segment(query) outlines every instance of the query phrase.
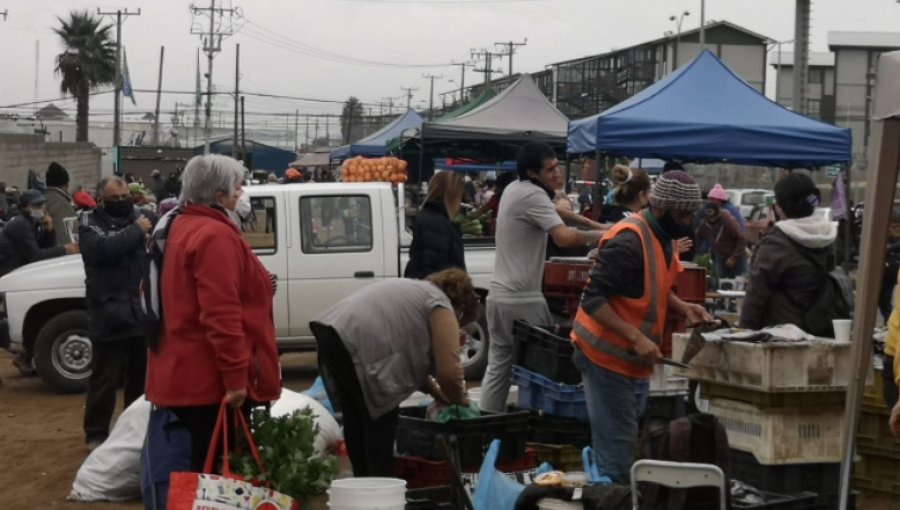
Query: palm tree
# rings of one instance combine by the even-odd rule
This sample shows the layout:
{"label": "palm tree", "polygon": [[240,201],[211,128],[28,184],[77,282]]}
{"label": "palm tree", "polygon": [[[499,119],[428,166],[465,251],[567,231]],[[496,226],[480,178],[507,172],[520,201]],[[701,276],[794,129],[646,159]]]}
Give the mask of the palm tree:
{"label": "palm tree", "polygon": [[91,92],[99,87],[114,84],[116,76],[116,43],[112,36],[112,25],[102,25],[102,20],[86,11],[71,11],[68,19],[57,18],[61,25],[53,30],[61,39],[64,47],[63,52],[56,57],[56,74],[61,76],[60,90],[64,94],[71,94],[77,102],[76,126],[76,142],[88,142],[89,102]]}
{"label": "palm tree", "polygon": [[341,131],[344,137],[345,143],[350,143],[359,139],[363,128],[362,124],[364,109],[362,104],[356,96],[351,96],[345,101],[341,116]]}

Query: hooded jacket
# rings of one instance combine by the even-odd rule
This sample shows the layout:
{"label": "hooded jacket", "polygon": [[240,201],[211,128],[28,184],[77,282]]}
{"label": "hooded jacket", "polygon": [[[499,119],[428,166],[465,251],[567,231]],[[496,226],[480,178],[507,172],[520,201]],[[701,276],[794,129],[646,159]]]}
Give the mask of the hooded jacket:
{"label": "hooded jacket", "polygon": [[452,268],[466,270],[462,233],[459,225],[453,222],[449,217],[445,204],[440,201],[430,201],[425,203],[413,226],[413,239],[410,249],[410,258],[403,275],[407,278],[423,279],[433,273]]}
{"label": "hooded jacket", "polygon": [[772,231],[759,242],[751,265],[746,294],[741,313],[740,325],[745,328],[758,329],[769,326],[788,323],[804,328],[804,316],[807,309],[812,305],[828,278],[828,270],[833,266],[832,247],[837,235],[837,223],[812,216],[806,218],[778,221]]}
{"label": "hooded jacket", "polygon": [[56,239],[56,244],[62,246],[71,242],[64,221],[67,218],[76,217],[76,213],[73,199],[67,192],[60,188],[56,187],[48,187],[44,193],[46,201],[46,209],[53,221],[54,232]]}
{"label": "hooded jacket", "polygon": [[66,254],[65,247],[56,243],[56,239],[53,232],[46,230],[41,222],[34,221],[29,215],[28,209],[26,207],[4,227],[0,233],[0,277],[20,267],[33,262],[62,256]]}

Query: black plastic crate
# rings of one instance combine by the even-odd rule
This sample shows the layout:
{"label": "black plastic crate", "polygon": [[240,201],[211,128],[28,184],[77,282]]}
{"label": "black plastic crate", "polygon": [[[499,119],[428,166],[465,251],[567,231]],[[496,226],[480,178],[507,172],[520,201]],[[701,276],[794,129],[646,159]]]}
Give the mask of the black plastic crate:
{"label": "black plastic crate", "polygon": [[686,396],[682,394],[658,396],[649,395],[643,418],[659,418],[674,419],[686,416]]}
{"label": "black plastic crate", "polygon": [[401,408],[396,437],[396,446],[399,454],[419,457],[431,460],[445,460],[436,443],[438,435],[448,437],[456,435],[462,468],[476,467],[481,465],[484,455],[492,440],[501,439],[501,445],[497,461],[501,463],[521,459],[525,454],[529,425],[530,413],[525,411],[502,414],[483,413],[481,418],[453,421],[444,424],[426,420],[424,407]]}
{"label": "black plastic crate", "polygon": [[516,320],[513,326],[513,333],[518,346],[518,355],[516,364],[534,372],[541,374],[556,382],[571,385],[579,385],[582,381],[581,371],[575,367],[572,361],[574,348],[569,338],[570,328],[560,328],[558,334],[552,333],[557,330],[555,326],[535,326],[520,320]]}
{"label": "black plastic crate", "polygon": [[818,497],[817,493],[809,492],[803,492],[792,495],[780,495],[762,491],[767,500],[763,503],[748,505],[743,505],[737,502],[732,501],[732,508],[736,510],[805,510],[815,503]]}
{"label": "black plastic crate", "polygon": [[532,414],[530,425],[529,442],[558,445],[570,445],[580,448],[591,445],[591,433],[590,424],[577,419],[554,416],[539,412]]}
{"label": "black plastic crate", "polygon": [[802,492],[813,492],[819,495],[815,506],[807,507],[811,510],[826,510],[838,507],[839,493],[840,463],[816,463],[765,465],[759,463],[752,453],[730,449],[731,478],[741,481],[762,491],[780,494],[796,494]]}

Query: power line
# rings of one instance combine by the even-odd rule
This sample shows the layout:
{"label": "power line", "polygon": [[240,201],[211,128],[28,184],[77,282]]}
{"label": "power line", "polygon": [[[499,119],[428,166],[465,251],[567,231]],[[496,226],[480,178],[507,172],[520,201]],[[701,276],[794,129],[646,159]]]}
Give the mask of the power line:
{"label": "power line", "polygon": [[[213,63],[215,55],[221,51],[221,44],[223,37],[230,36],[234,33],[233,26],[231,22],[235,13],[233,8],[216,7],[216,0],[210,0],[210,7],[197,7],[192,4],[189,9],[194,16],[205,14],[209,16],[209,31],[205,32],[201,29],[197,30],[192,22],[191,34],[200,35],[203,42],[203,49],[207,56],[208,61],[207,82],[206,114],[204,131],[205,139],[205,154],[209,154],[209,148],[211,133],[211,117],[213,78]],[[226,13],[229,17],[229,22],[227,26],[223,25],[223,19]],[[216,22],[217,13],[219,17],[219,23]]]}
{"label": "power line", "polygon": [[509,62],[508,84],[511,85],[513,77],[513,58],[517,47],[523,47],[527,45],[527,38],[525,38],[523,42],[517,43],[512,41],[504,42],[496,42],[494,46],[502,46],[507,48],[506,52],[501,52],[500,56],[508,56]]}

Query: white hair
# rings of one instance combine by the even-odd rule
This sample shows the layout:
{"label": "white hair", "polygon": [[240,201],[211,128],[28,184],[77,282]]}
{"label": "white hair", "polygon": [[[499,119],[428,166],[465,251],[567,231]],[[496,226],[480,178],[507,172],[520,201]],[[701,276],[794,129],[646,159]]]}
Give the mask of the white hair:
{"label": "white hair", "polygon": [[231,196],[238,184],[242,183],[244,176],[244,168],[241,163],[229,157],[221,155],[194,156],[187,164],[181,176],[182,186],[179,204],[196,204],[211,205],[216,203],[217,194],[222,193]]}

